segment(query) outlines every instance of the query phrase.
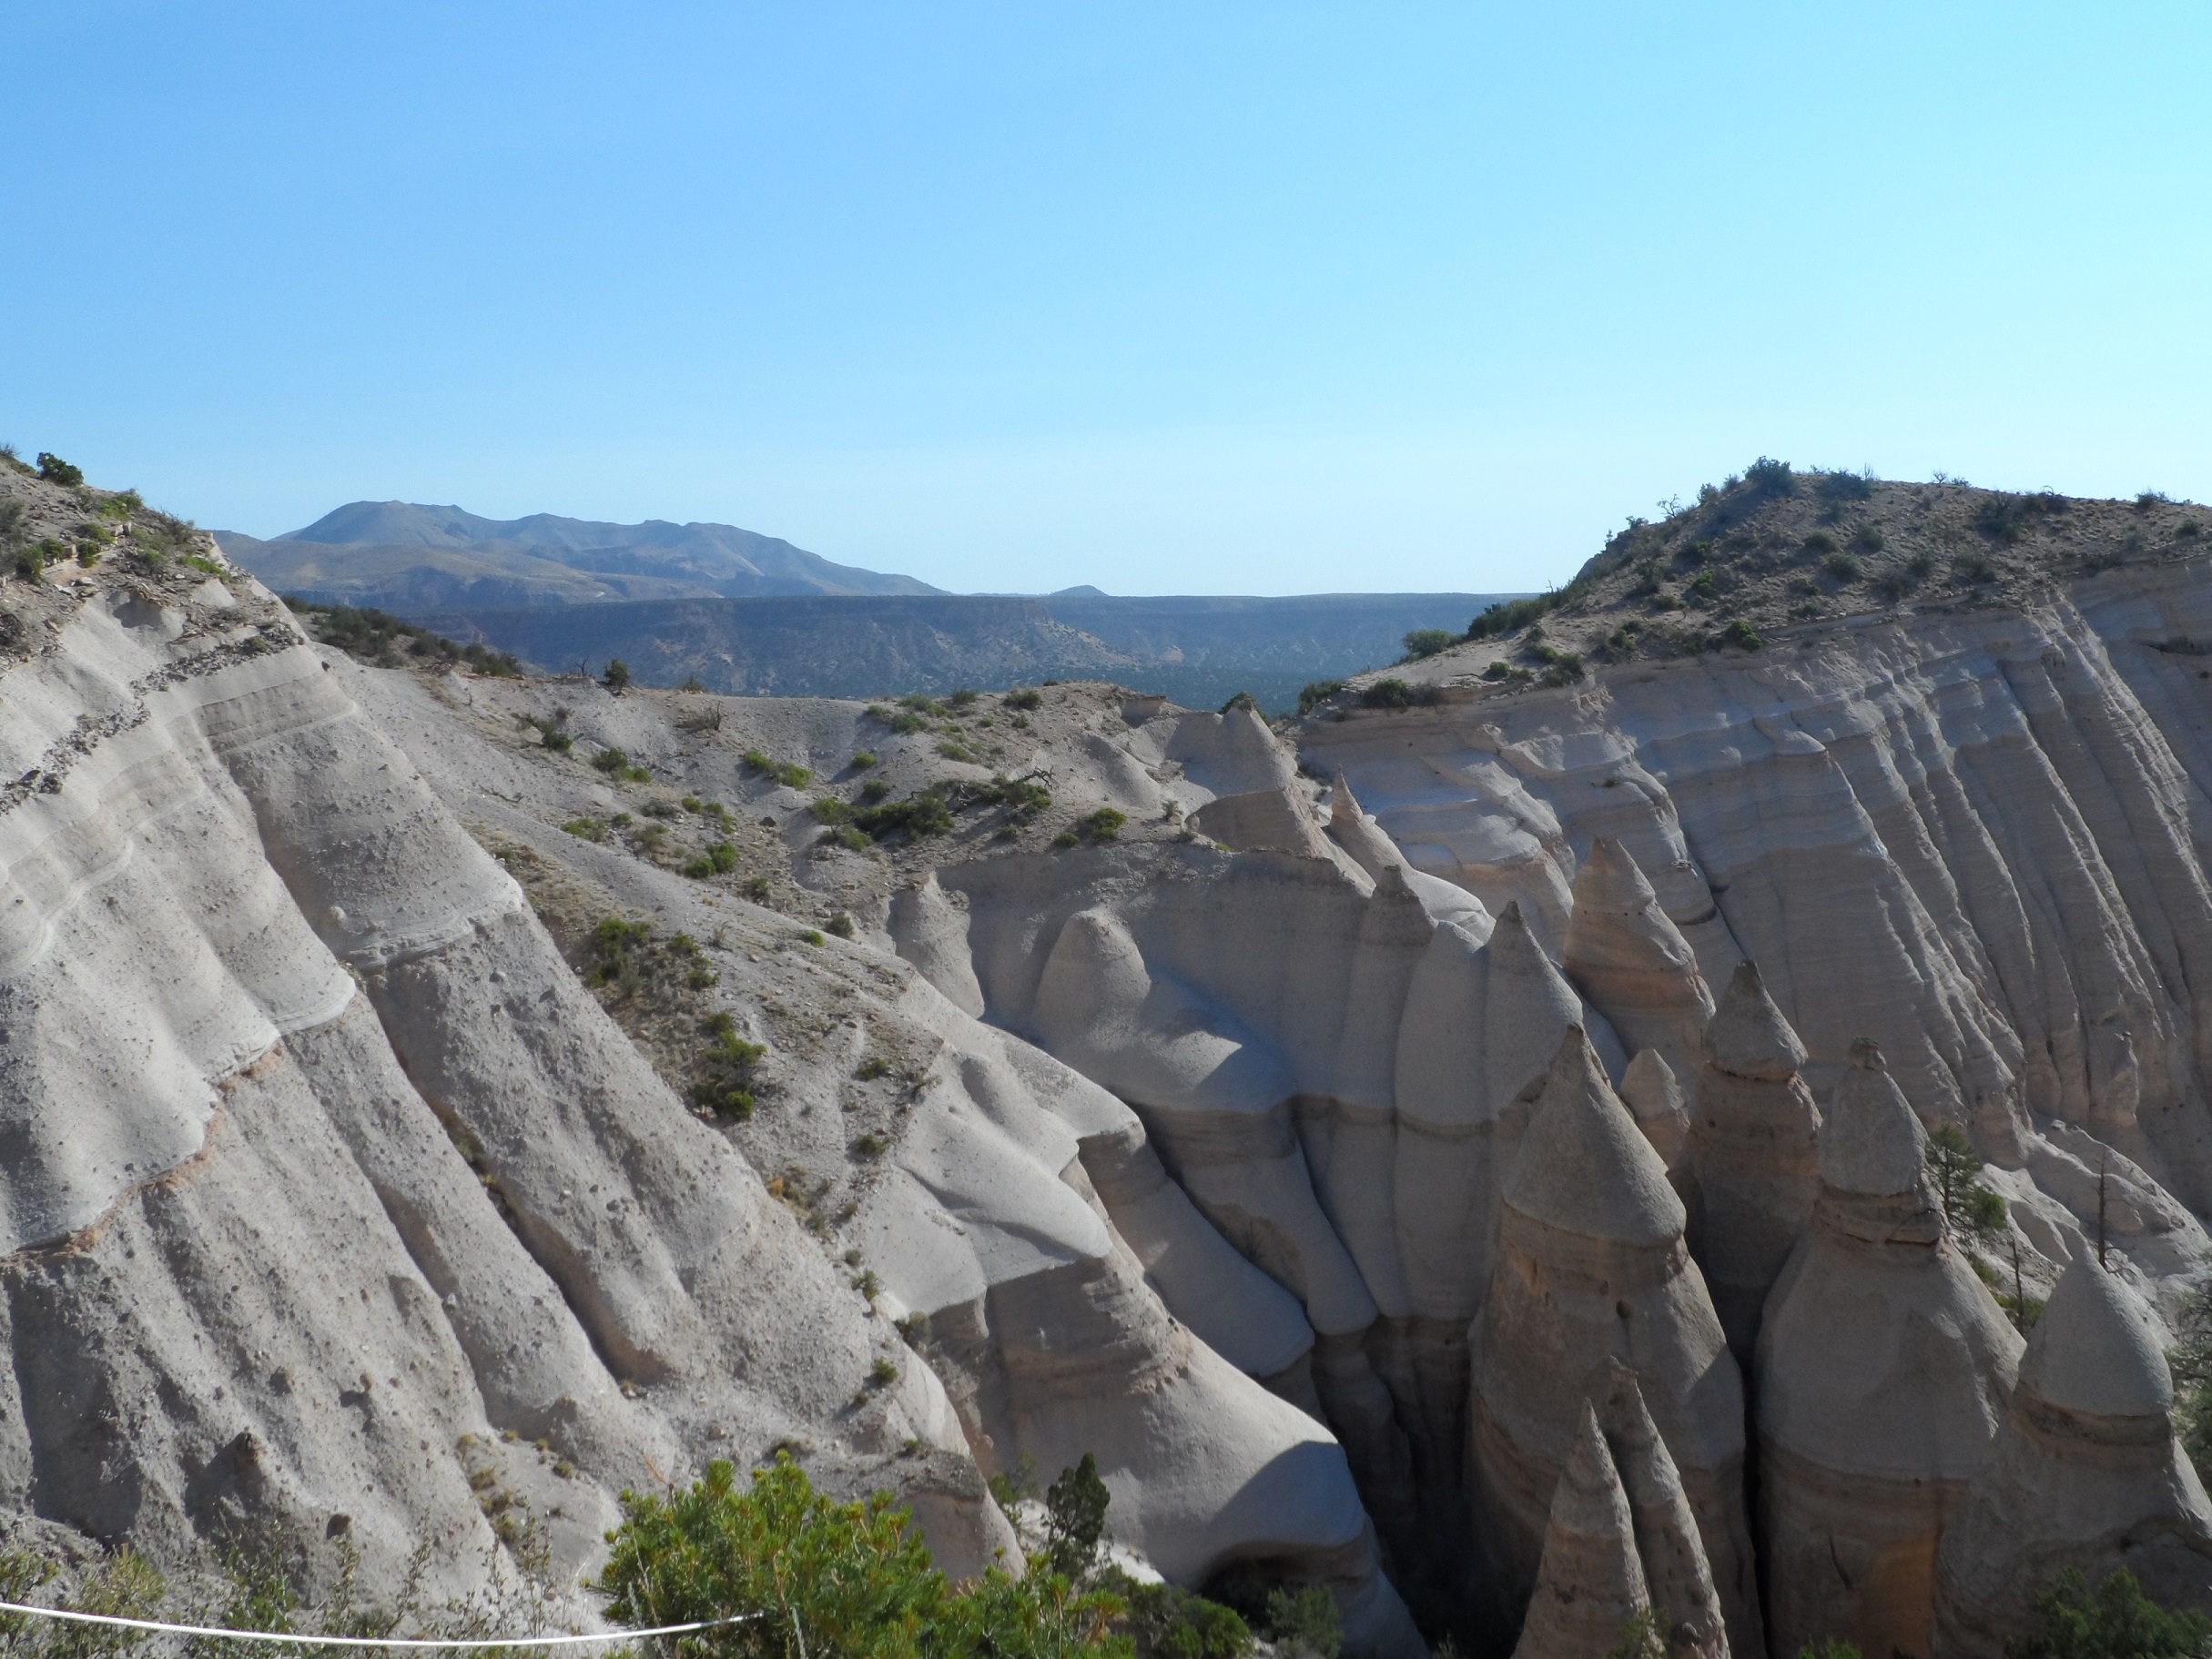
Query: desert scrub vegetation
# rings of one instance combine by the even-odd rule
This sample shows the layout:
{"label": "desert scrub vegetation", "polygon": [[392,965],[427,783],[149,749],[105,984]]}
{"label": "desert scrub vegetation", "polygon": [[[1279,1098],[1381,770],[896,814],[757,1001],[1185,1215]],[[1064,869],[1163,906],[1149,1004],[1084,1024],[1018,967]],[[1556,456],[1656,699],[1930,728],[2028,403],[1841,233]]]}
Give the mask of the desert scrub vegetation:
{"label": "desert scrub vegetation", "polygon": [[1377,709],[1397,710],[1433,705],[1441,701],[1441,692],[1434,685],[1412,685],[1399,678],[1385,678],[1364,688],[1359,695],[1363,706]]}
{"label": "desert scrub vegetation", "polygon": [[773,778],[778,784],[794,788],[804,787],[815,775],[810,768],[793,763],[782,762],[755,747],[746,751],[742,758],[744,765],[754,773]]}
{"label": "desert scrub vegetation", "polygon": [[374,666],[391,668],[414,664],[438,668],[463,666],[486,676],[518,677],[523,670],[513,653],[495,652],[479,643],[457,642],[376,609],[318,604],[289,594],[283,602],[300,620],[310,637],[345,651],[350,656]]}

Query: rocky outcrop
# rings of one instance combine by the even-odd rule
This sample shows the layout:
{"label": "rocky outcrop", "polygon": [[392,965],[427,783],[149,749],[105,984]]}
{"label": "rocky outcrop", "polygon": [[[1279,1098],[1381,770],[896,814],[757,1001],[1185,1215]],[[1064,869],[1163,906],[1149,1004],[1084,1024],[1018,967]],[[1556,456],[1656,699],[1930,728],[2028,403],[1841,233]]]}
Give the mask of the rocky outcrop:
{"label": "rocky outcrop", "polygon": [[1691,946],[1659,904],[1655,892],[1629,853],[1608,836],[1596,837],[1574,880],[1572,914],[1562,947],[1561,966],[1572,983],[1605,1015],[1629,1049],[1656,1051],[1677,1076],[1686,1075],[1702,1052],[1705,1030],[1716,1009]]}
{"label": "rocky outcrop", "polygon": [[1680,1475],[1736,1649],[1755,1654],[1761,1646],[1752,1555],[1743,1505],[1743,1408],[1740,1379],[1683,1235],[1683,1209],[1659,1158],[1611,1090],[1586,1038],[1570,1030],[1555,1057],[1504,1191],[1498,1265],[1471,1339],[1470,1474],[1484,1579],[1497,1620],[1511,1621],[1533,1589],[1551,1490],[1571,1451],[1586,1397],[1612,1395],[1615,1362],[1629,1368]]}
{"label": "rocky outcrop", "polygon": [[2152,1598],[2168,1606],[2212,1612],[2212,1503],[2174,1435],[2172,1384],[2152,1317],[2120,1280],[2086,1254],[2067,1269],[2029,1338],[2005,1421],[1943,1535],[1937,1563],[1935,1653],[1943,1659],[1995,1659],[2031,1628],[2033,1599],[2063,1570],[2080,1570],[2093,1586],[2124,1566]]}
{"label": "rocky outcrop", "polygon": [[1726,1659],[1730,1651],[1724,1615],[1697,1520],[1673,1459],[1643,1400],[1634,1371],[1616,1361],[1611,1367],[1612,1385],[1600,1418],[1630,1506],[1638,1546],[1654,1612],[1665,1617],[1659,1633],[1672,1659]]}
{"label": "rocky outcrop", "polygon": [[1690,1128],[1690,1118],[1678,1074],[1662,1055],[1652,1048],[1638,1051],[1622,1075],[1619,1094],[1636,1118],[1638,1126],[1660,1157],[1679,1190],[1685,1183],[1683,1175]]}
{"label": "rocky outcrop", "polygon": [[1834,1091],[1820,1131],[1816,1211],[1768,1300],[1759,1343],[1755,1385],[1761,1552],[1767,1580],[1770,1652],[1784,1657],[1839,1638],[1869,1654],[1931,1652],[1937,1541],[1967,1484],[1986,1460],[2018,1368],[2022,1342],[1948,1235],[1924,1168],[1925,1133],[1872,1045],[1862,1044]]}
{"label": "rocky outcrop", "polygon": [[1623,1639],[1624,1626],[1652,1611],[1629,1503],[1591,1406],[1586,1400],[1570,1450],[1554,1486],[1534,1589],[1513,1659],[1581,1659],[1609,1651]]}
{"label": "rocky outcrop", "polygon": [[1763,1304],[1811,1214],[1820,1184],[1815,1159],[1820,1114],[1798,1070],[1807,1052],[1765,988],[1754,964],[1738,966],[1706,1033],[1689,1141],[1689,1239],[1738,1361],[1748,1369],[1754,1356]]}

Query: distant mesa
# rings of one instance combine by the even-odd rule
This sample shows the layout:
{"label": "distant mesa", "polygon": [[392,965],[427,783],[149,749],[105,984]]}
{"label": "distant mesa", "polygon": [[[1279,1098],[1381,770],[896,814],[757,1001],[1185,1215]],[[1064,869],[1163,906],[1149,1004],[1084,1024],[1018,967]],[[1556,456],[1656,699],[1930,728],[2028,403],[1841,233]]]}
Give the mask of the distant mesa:
{"label": "distant mesa", "polygon": [[452,505],[359,501],[340,507],[303,528],[269,541],[218,531],[223,550],[272,588],[324,602],[366,605],[401,612],[431,605],[538,605],[628,600],[796,595],[933,594],[942,591],[911,577],[837,564],[782,540],[725,524],[654,521],[624,525],[539,514],[507,521],[490,520]]}
{"label": "distant mesa", "polygon": [[224,551],[275,591],[311,602],[381,609],[461,640],[485,642],[550,673],[623,657],[641,684],[675,686],[694,678],[715,693],[860,697],[895,691],[993,690],[1050,679],[1107,679],[1203,708],[1247,692],[1272,713],[1295,707],[1301,687],[1399,660],[1409,630],[1461,629],[1501,595],[1465,593],[1121,597],[1084,583],[1045,595],[950,594],[910,577],[840,565],[783,541],[725,524],[654,521],[626,525],[543,515],[493,521],[452,505],[356,501],[271,541],[218,531]]}

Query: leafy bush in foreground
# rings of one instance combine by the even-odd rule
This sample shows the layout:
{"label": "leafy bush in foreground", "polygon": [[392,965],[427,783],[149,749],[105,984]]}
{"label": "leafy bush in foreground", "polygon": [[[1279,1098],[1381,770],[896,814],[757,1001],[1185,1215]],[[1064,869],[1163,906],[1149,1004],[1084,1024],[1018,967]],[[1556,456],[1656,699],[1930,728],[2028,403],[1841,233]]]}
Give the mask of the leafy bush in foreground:
{"label": "leafy bush in foreground", "polygon": [[881,1492],[862,1502],[840,1503],[815,1492],[805,1472],[784,1452],[740,1491],[731,1464],[717,1460],[690,1489],[665,1497],[623,1493],[624,1519],[601,1579],[611,1621],[638,1626],[748,1615],[746,1621],[672,1643],[683,1659],[1128,1659],[1132,1644],[1110,1630],[1124,1606],[1111,1593],[1080,1589],[1040,1563],[1019,1581],[996,1568],[957,1590],[934,1568],[908,1512]]}

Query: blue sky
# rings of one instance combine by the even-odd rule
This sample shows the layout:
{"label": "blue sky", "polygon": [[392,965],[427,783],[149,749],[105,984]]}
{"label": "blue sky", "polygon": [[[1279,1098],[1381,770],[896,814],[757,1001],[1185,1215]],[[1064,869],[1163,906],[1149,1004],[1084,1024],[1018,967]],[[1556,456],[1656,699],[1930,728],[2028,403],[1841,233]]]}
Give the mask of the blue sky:
{"label": "blue sky", "polygon": [[9,181],[0,229],[0,439],[54,450],[207,524],[270,535],[357,497],[454,501],[482,513],[722,519],[954,589],[1038,591],[1087,581],[1116,592],[1528,588],[1564,579],[1620,522],[1757,456],[2090,493],[2212,494],[2211,7],[2101,5],[849,5],[72,4],[0,6]]}

